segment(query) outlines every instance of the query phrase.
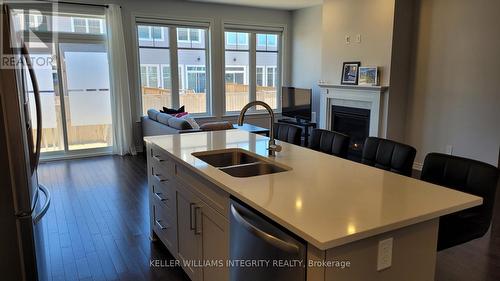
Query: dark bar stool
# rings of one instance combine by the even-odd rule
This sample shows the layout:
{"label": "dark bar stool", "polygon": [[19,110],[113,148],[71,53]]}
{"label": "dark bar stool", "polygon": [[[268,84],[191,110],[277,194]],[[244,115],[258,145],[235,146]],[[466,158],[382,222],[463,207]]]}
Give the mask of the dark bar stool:
{"label": "dark bar stool", "polygon": [[282,141],[301,146],[301,142],[302,128],[290,124],[282,123],[274,123],[274,137],[279,140]]}
{"label": "dark bar stool", "polygon": [[421,176],[421,180],[440,185],[453,189],[478,196],[483,197],[483,205],[464,210],[459,212],[444,216],[440,218],[438,240],[438,251],[446,249],[469,241],[483,236],[489,229],[491,222],[499,174],[499,170],[494,166],[478,161],[460,157],[437,153],[431,153],[426,156],[423,167]]}
{"label": "dark bar stool", "polygon": [[368,137],[365,141],[363,149],[362,158],[361,162],[364,164],[407,176],[411,176],[413,164],[416,153],[416,149],[411,146],[386,139],[372,137]]}
{"label": "dark bar stool", "polygon": [[336,156],[343,158],[347,158],[348,151],[349,147],[350,137],[344,134],[332,131],[325,130],[319,129],[313,129],[312,131],[311,138],[309,144],[309,148],[318,151]]}

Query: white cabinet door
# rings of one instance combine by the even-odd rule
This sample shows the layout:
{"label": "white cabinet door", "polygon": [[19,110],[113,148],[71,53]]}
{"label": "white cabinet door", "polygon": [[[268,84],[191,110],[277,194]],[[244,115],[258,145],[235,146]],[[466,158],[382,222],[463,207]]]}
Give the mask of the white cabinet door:
{"label": "white cabinet door", "polygon": [[178,249],[178,256],[182,266],[192,281],[202,281],[202,269],[199,264],[202,254],[202,245],[201,247],[202,240],[200,234],[195,233],[196,225],[196,212],[200,213],[200,208],[197,204],[201,202],[192,192],[180,186],[177,192],[177,209]]}
{"label": "white cabinet door", "polygon": [[[229,224],[226,218],[202,201],[191,192],[185,188],[180,188],[177,193],[178,235],[178,254],[184,269],[192,281],[212,281],[210,280],[224,281],[229,280],[229,272],[226,266],[226,262],[229,257]],[[222,268],[220,263],[223,263]]]}
{"label": "white cabinet door", "polygon": [[[229,258],[229,223],[225,217],[204,203],[201,203],[201,209],[196,214],[197,218],[196,221],[197,223],[195,232],[202,236],[202,259],[205,265],[210,264],[210,266],[203,267],[203,280],[208,281],[212,280],[225,281],[229,280],[229,269],[225,266],[226,262]],[[220,261],[225,265],[221,267],[220,264],[213,264]]]}

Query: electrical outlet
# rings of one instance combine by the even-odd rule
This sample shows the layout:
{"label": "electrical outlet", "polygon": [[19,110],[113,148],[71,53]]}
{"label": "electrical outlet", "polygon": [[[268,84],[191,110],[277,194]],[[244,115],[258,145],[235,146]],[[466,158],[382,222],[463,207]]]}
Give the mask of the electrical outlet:
{"label": "electrical outlet", "polygon": [[446,145],[446,149],[445,147],[446,152],[445,153],[449,155],[452,155],[453,151],[453,146],[451,145]]}
{"label": "electrical outlet", "polygon": [[350,44],[351,42],[351,37],[348,35],[346,35],[345,38],[345,42],[346,44]]}
{"label": "electrical outlet", "polygon": [[356,43],[361,43],[361,34],[357,34],[356,39]]}
{"label": "electrical outlet", "polygon": [[388,268],[392,266],[392,262],[393,237],[387,239],[380,241],[379,240],[378,250],[377,267],[377,271],[380,271]]}

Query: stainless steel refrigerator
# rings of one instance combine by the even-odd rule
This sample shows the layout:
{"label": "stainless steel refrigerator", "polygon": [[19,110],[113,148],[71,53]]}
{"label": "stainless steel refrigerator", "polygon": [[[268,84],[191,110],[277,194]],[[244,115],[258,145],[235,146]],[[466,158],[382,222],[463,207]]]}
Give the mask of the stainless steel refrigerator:
{"label": "stainless steel refrigerator", "polygon": [[[34,72],[26,61],[29,56],[26,48],[12,48],[13,43],[20,42],[16,35],[16,31],[12,29],[9,11],[7,5],[0,5],[2,14],[1,20],[2,64],[0,68],[0,280],[47,280],[47,274],[43,232],[43,217],[50,205],[50,194],[47,189],[38,183],[37,171],[40,155],[40,147],[42,120],[38,87]],[[36,106],[36,121],[33,125],[34,116],[30,116],[28,87],[26,83],[32,83],[33,93]],[[25,68],[15,64],[24,61]]]}

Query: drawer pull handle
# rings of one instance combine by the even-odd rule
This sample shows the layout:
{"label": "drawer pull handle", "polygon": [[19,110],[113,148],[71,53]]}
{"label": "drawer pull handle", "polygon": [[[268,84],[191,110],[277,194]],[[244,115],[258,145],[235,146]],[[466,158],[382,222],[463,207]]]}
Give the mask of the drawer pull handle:
{"label": "drawer pull handle", "polygon": [[166,179],[162,179],[160,176],[162,175],[158,174],[153,174],[154,177],[157,181],[162,182],[169,181]]}
{"label": "drawer pull handle", "polygon": [[155,220],[155,222],[160,229],[163,230],[167,229],[168,227],[169,226],[164,226],[161,224],[161,220]]}
{"label": "drawer pull handle", "polygon": [[[195,230],[196,226],[196,220],[195,222],[196,217],[193,220],[193,216],[196,216],[195,211],[196,210],[196,206],[195,203],[190,203],[190,230]],[[194,226],[193,224],[194,222]]]}
{"label": "drawer pull handle", "polygon": [[201,214],[201,207],[195,207],[195,217],[194,215],[195,220],[194,225],[195,225],[194,230],[195,235],[201,235],[202,233],[201,227],[199,228],[198,226],[200,222],[201,224],[201,219],[198,218],[198,214],[202,215]]}
{"label": "drawer pull handle", "polygon": [[165,201],[169,199],[167,198],[163,198],[161,195],[163,194],[160,192],[156,192],[154,193],[157,198],[161,201]]}
{"label": "drawer pull handle", "polygon": [[162,159],[157,155],[153,155],[152,158],[158,162],[162,162],[166,160]]}

